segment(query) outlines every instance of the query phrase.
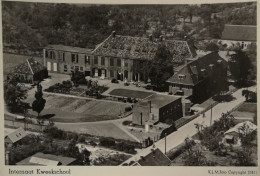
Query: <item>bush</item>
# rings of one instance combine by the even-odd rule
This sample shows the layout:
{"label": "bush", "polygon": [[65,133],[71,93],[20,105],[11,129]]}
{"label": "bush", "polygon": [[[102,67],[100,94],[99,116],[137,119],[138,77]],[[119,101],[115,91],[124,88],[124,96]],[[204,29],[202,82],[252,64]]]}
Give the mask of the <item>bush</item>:
{"label": "bush", "polygon": [[219,102],[229,102],[234,100],[236,98],[234,97],[233,96],[229,94],[225,95],[221,95],[219,94],[214,96],[213,95],[213,100]]}
{"label": "bush", "polygon": [[108,138],[100,138],[100,145],[103,146],[107,147],[111,147],[116,145],[115,140]]}
{"label": "bush", "polygon": [[125,107],[125,112],[128,112],[132,110],[132,107],[128,106],[129,107]]}

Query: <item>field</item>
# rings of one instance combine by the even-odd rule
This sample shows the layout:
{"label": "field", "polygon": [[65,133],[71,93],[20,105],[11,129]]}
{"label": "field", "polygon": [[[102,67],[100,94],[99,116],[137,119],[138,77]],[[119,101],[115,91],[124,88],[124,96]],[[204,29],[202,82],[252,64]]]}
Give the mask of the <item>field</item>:
{"label": "field", "polygon": [[[3,64],[4,62],[3,67],[4,75],[5,75],[11,72],[15,66],[25,62],[30,56],[18,55],[13,54],[3,53]],[[37,57],[35,57],[33,58],[42,63],[43,63],[43,58]]]}
{"label": "field", "polygon": [[[110,120],[120,118],[117,116],[125,112],[125,107],[129,106],[129,105],[121,103],[104,101],[98,100],[91,100],[75,98],[53,95],[47,95],[43,97],[46,99],[46,104],[44,109],[41,114],[42,115],[48,115],[53,116],[52,119],[55,122],[90,122],[97,121]],[[30,113],[34,115],[38,115],[36,113],[31,111]]]}
{"label": "field", "polygon": [[154,93],[142,91],[131,90],[127,89],[116,89],[112,90],[109,94],[115,96],[122,97],[126,97],[139,99],[143,99],[153,94],[154,94]]}
{"label": "field", "polygon": [[85,133],[97,136],[110,137],[112,137],[116,139],[123,139],[125,140],[136,141],[125,132],[119,128],[119,127],[112,123],[105,123],[99,122],[101,123],[86,123],[78,124],[80,123],[74,124],[63,123],[61,124],[57,123],[54,125],[61,129],[68,131],[71,131],[81,133]]}

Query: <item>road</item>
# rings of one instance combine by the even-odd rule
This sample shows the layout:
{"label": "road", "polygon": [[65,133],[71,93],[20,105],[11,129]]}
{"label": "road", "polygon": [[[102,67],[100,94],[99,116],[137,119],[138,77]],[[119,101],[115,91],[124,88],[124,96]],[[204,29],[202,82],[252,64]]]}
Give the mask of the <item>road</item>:
{"label": "road", "polygon": [[[205,117],[202,116],[204,115],[201,115],[195,119],[178,129],[179,130],[171,134],[166,137],[166,152],[167,152],[176,147],[182,143],[183,143],[186,137],[191,137],[197,133],[195,126],[196,123],[202,124],[206,126],[210,126],[210,118],[211,110],[209,110],[205,113]],[[213,108],[212,111],[212,122],[213,122],[221,117],[221,114],[231,110],[240,104],[245,101],[245,99],[242,95],[242,90],[244,89],[240,89],[238,90],[232,94],[236,99],[230,102],[226,102],[220,103]],[[139,152],[131,158],[121,164],[125,163],[129,163],[131,161],[135,161],[139,160],[141,156],[145,156],[151,152],[152,146],[149,147],[144,149]],[[161,150],[163,152],[165,152],[165,139],[161,139],[155,143],[155,146]],[[247,89],[250,90],[255,91],[256,87],[254,86]]]}

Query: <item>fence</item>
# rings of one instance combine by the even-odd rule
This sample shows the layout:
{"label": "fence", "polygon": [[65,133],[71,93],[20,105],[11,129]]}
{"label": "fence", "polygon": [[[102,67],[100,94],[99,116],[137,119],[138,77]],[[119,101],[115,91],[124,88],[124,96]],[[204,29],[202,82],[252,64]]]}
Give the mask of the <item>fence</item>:
{"label": "fence", "polygon": [[42,125],[36,124],[26,123],[22,121],[18,121],[5,119],[4,121],[4,125],[10,127],[17,128],[21,127],[25,129],[26,130],[39,132],[45,129],[46,127],[46,125]]}

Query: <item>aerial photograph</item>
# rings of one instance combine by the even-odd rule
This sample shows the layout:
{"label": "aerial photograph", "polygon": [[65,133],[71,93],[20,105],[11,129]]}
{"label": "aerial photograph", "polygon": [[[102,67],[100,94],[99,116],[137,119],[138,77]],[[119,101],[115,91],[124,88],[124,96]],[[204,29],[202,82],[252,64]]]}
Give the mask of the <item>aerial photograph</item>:
{"label": "aerial photograph", "polygon": [[257,114],[257,2],[218,3],[204,4],[102,4],[1,1],[2,11],[3,82],[4,130],[4,156],[5,165],[62,166],[211,166],[258,167]]}

